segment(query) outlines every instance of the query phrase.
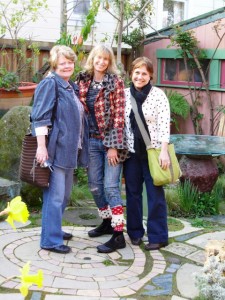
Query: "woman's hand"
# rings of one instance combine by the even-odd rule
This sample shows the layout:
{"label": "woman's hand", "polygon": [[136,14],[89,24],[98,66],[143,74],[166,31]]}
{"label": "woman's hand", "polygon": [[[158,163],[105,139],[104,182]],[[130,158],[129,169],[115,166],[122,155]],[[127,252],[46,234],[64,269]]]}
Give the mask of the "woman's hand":
{"label": "woman's hand", "polygon": [[168,152],[168,143],[164,142],[162,144],[161,151],[159,157],[159,163],[162,169],[165,170],[170,167],[170,158]]}
{"label": "woman's hand", "polygon": [[46,147],[45,136],[46,135],[40,135],[42,136],[37,136],[37,141],[38,145],[36,153],[36,158],[37,162],[41,165],[44,164],[45,161],[48,160],[48,152]]}
{"label": "woman's hand", "polygon": [[119,162],[119,159],[117,153],[117,149],[111,148],[109,148],[107,153],[108,163],[108,164],[112,166],[116,166]]}

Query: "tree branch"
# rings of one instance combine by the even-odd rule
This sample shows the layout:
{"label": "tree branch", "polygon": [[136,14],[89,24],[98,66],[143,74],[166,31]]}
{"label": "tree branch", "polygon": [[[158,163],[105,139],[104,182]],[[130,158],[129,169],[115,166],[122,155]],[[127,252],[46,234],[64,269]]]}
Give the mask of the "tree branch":
{"label": "tree branch", "polygon": [[110,10],[105,7],[103,7],[108,13],[120,22],[121,22],[121,20],[111,12],[109,11]]}
{"label": "tree branch", "polygon": [[123,27],[123,31],[133,23],[144,10],[147,6],[152,0],[148,0],[144,5],[139,12],[131,21],[127,23],[128,24]]}

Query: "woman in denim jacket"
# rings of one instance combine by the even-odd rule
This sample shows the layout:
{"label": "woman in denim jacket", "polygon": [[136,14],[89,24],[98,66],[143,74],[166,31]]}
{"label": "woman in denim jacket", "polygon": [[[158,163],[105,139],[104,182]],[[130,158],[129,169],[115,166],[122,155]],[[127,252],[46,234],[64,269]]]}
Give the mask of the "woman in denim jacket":
{"label": "woman in denim jacket", "polygon": [[88,175],[89,187],[98,208],[99,214],[103,221],[100,226],[88,232],[89,237],[96,237],[105,234],[113,234],[112,238],[104,244],[97,247],[98,252],[109,253],[126,246],[123,234],[124,219],[122,201],[120,191],[120,179],[124,150],[126,146],[124,132],[124,109],[125,105],[124,88],[123,80],[117,76],[117,70],[114,55],[112,49],[104,45],[97,45],[90,53],[85,66],[85,72],[81,72],[77,78],[77,82],[79,86],[80,99],[89,115],[89,135],[90,139],[89,144],[89,152]]}
{"label": "woman in denim jacket", "polygon": [[[77,165],[79,151],[86,151],[82,154],[83,160],[81,164],[87,168],[87,145],[83,142],[88,139],[84,135],[83,124],[85,124],[85,116],[83,106],[78,98],[78,87],[73,82],[69,80],[74,71],[74,64],[77,57],[70,47],[62,46],[54,46],[50,52],[50,61],[52,72],[45,79],[41,81],[36,89],[34,97],[34,103],[31,116],[32,120],[33,134],[37,136],[38,145],[36,155],[36,161],[42,165],[47,164],[52,166],[53,171],[51,172],[49,186],[43,190],[42,226],[41,239],[41,248],[54,252],[61,253],[67,253],[71,250],[69,246],[63,244],[63,240],[68,240],[72,238],[72,234],[68,233],[62,231],[62,216],[69,199],[73,182],[73,172]],[[46,145],[46,135],[48,135],[48,145]]]}

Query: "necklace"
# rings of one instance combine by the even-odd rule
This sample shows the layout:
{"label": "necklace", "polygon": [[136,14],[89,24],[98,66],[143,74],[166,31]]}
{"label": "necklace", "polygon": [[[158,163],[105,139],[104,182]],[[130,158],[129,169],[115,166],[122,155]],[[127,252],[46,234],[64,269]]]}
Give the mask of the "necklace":
{"label": "necklace", "polygon": [[102,81],[100,82],[93,80],[91,83],[91,87],[94,89],[101,89],[102,87]]}

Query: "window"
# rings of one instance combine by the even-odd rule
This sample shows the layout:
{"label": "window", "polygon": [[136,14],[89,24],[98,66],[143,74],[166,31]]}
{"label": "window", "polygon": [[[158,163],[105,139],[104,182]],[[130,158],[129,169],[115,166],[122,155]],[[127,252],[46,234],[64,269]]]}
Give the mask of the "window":
{"label": "window", "polygon": [[[161,82],[163,84],[184,85],[192,84],[191,85],[199,86],[202,84],[202,80],[201,76],[197,67],[194,67],[194,62],[191,61],[192,66],[190,65],[189,64],[187,71],[185,67],[184,60],[182,59],[173,59],[169,58],[167,59],[162,59],[162,63]],[[202,63],[202,68],[205,75],[208,67],[209,60],[205,59]],[[207,72],[206,80],[207,79],[208,81],[208,76],[209,72]]]}
{"label": "window", "polygon": [[178,23],[184,20],[184,13],[185,5],[184,1],[178,1],[168,0],[164,0],[163,7],[163,27],[166,27],[176,23]]}
{"label": "window", "polygon": [[90,8],[90,0],[74,0],[74,13],[76,14],[83,15],[87,15]]}

